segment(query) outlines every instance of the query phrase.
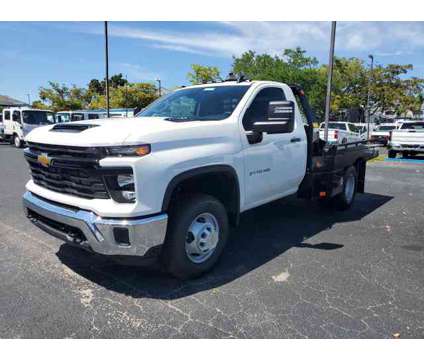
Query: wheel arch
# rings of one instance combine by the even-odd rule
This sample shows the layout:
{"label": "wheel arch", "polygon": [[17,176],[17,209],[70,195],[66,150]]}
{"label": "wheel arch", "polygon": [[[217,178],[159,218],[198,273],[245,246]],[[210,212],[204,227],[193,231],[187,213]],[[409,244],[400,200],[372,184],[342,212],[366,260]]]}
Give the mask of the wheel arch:
{"label": "wheel arch", "polygon": [[168,184],[164,196],[162,204],[162,212],[168,211],[173,201],[182,193],[193,193],[198,192],[208,194],[215,197],[223,203],[228,213],[230,224],[237,225],[239,221],[240,209],[240,188],[238,178],[236,171],[231,165],[212,165],[191,169],[175,176]]}

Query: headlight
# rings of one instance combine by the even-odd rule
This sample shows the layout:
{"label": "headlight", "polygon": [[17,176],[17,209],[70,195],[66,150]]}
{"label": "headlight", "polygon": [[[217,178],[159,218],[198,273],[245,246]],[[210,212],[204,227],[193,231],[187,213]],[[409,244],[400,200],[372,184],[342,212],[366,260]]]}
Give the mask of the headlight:
{"label": "headlight", "polygon": [[150,153],[151,152],[151,148],[149,144],[143,144],[145,145],[124,146],[108,147],[107,146],[106,151],[109,156],[116,156],[120,157],[125,156],[144,156]]}
{"label": "headlight", "polygon": [[116,201],[122,203],[134,203],[136,200],[135,186],[134,179],[134,175],[127,173],[128,174],[108,175],[105,176],[107,187],[112,198]]}

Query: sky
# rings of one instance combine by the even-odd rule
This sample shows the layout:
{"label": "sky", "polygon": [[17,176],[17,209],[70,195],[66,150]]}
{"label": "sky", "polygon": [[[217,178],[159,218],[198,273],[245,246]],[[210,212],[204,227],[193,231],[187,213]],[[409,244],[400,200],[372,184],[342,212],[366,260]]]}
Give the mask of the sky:
{"label": "sky", "polygon": [[[164,87],[169,88],[187,84],[187,75],[193,63],[218,67],[224,77],[231,68],[233,57],[251,49],[258,53],[281,54],[284,49],[300,46],[322,63],[327,63],[328,57],[330,22],[109,22],[109,74],[123,73],[130,82],[151,81],[160,78]],[[86,86],[92,78],[104,78],[104,22],[0,22],[0,94],[27,101],[29,93],[31,101],[37,100],[39,87],[48,85],[48,81]],[[411,76],[424,77],[424,22],[337,22],[336,56],[357,57],[369,62],[368,55],[373,54],[377,64],[397,63],[415,65]]]}

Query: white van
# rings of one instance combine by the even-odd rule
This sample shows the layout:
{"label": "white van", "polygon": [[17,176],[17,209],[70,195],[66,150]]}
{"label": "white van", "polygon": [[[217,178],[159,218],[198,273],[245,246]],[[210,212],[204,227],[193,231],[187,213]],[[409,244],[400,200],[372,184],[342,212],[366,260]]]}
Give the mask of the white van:
{"label": "white van", "polygon": [[74,110],[72,111],[60,111],[56,113],[57,122],[71,122],[83,120],[88,120],[106,118],[108,114],[104,111],[100,110]]}
{"label": "white van", "polygon": [[5,108],[2,113],[3,117],[4,134],[3,136],[5,140],[8,140],[18,148],[22,147],[23,144],[28,133],[35,128],[46,125],[50,125],[55,123],[55,116],[53,112],[45,110],[34,109],[27,107]]}

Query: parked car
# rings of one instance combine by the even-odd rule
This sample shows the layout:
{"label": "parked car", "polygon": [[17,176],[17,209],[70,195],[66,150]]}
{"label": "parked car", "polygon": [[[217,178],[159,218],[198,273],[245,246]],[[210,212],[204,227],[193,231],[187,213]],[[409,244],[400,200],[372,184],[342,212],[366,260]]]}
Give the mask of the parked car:
{"label": "parked car", "polygon": [[18,148],[23,146],[26,136],[33,130],[41,126],[55,124],[55,118],[54,113],[50,111],[34,109],[26,107],[17,108],[7,108],[3,109],[4,139],[9,141]]}
{"label": "parked car", "polygon": [[[241,212],[293,194],[301,198],[316,199],[341,209],[348,209],[354,201],[356,192],[364,192],[366,161],[377,155],[377,151],[361,144],[324,147],[322,141],[312,144],[313,115],[302,89],[277,82],[240,80],[186,87],[175,91],[157,100],[132,119],[113,121],[102,119],[55,125],[35,130],[29,136],[25,157],[31,169],[32,179],[27,183],[23,201],[27,216],[35,225],[59,238],[76,246],[111,257],[148,259],[158,256],[167,270],[176,277],[187,278],[198,276],[212,268],[223,252],[229,233],[229,225],[237,226]],[[307,119],[305,126],[296,96]]]}
{"label": "parked car", "polygon": [[108,115],[106,112],[102,110],[76,110],[72,111],[60,111],[56,113],[56,117],[58,122],[62,123],[63,122],[70,122],[84,120],[90,120],[104,118]]}
{"label": "parked car", "polygon": [[395,158],[398,153],[402,154],[402,156],[406,157],[415,155],[419,153],[424,153],[424,121],[406,121],[401,123],[400,128],[392,131],[388,146],[388,158]]}
{"label": "parked car", "polygon": [[397,128],[397,124],[390,123],[384,124],[384,123],[379,125],[371,132],[370,137],[370,141],[374,143],[379,143],[385,145],[387,145],[390,138],[390,136],[391,132]]}
{"label": "parked car", "polygon": [[[361,131],[355,124],[347,122],[337,122],[331,121],[328,125],[328,142],[335,144],[343,144],[351,142],[355,142],[365,140],[366,136],[366,131],[364,135]],[[325,123],[321,123],[319,129],[319,135],[322,140],[324,140],[324,135]]]}

